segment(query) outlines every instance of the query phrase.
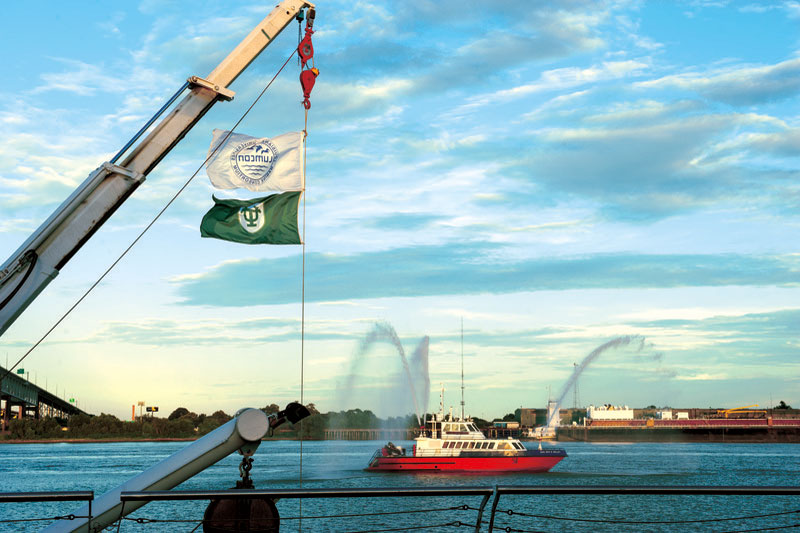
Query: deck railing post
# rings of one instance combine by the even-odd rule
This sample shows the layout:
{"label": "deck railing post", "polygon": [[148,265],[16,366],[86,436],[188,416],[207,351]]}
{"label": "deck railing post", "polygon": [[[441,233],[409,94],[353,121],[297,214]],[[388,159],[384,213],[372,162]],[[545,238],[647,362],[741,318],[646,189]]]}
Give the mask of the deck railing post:
{"label": "deck railing post", "polygon": [[479,508],[476,522],[475,533],[479,533],[481,528],[482,522],[482,518],[485,507],[491,495],[487,493],[483,498],[481,504]]}
{"label": "deck railing post", "polygon": [[492,533],[497,505],[498,505],[500,496],[500,492],[498,491],[498,487],[499,486],[495,485],[493,493],[493,501],[490,515],[489,528],[489,533]]}

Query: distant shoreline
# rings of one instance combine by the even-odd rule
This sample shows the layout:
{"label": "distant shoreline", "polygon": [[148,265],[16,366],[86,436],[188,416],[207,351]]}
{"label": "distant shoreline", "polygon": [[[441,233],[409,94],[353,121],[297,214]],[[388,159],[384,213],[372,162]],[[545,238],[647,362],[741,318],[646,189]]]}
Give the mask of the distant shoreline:
{"label": "distant shoreline", "polygon": [[181,438],[122,438],[65,438],[43,439],[0,439],[0,445],[5,444],[36,444],[59,443],[74,443],[78,444],[87,443],[131,442],[186,442],[195,440],[199,437]]}
{"label": "distant shoreline", "polygon": [[[0,445],[7,444],[42,444],[57,443],[78,444],[93,443],[148,442],[192,442],[202,437],[178,437],[172,438],[168,437],[158,438],[129,438],[121,437],[117,438],[113,437],[107,438],[64,438],[42,439],[0,439]],[[261,442],[268,441],[300,440],[296,438],[277,438],[263,438]],[[317,440],[315,439],[303,439],[306,441]]]}

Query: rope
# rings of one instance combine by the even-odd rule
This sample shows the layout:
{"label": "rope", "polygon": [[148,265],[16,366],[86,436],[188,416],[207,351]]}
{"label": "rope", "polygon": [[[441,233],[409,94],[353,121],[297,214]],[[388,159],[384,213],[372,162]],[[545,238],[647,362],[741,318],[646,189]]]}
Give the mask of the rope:
{"label": "rope", "polygon": [[[306,226],[306,159],[306,148],[308,116],[308,111],[306,108],[304,121],[303,138],[303,193],[302,197],[303,205],[302,209],[303,225],[301,242],[302,240],[301,296],[301,342],[300,391],[300,403],[304,406],[304,342],[305,320],[305,270],[306,248],[306,238],[305,234]],[[303,487],[303,445],[304,441],[303,430],[304,423],[300,421],[299,478],[300,489]],[[302,531],[302,497],[299,501],[299,510],[300,516],[298,526],[299,531]]]}
{"label": "rope", "polygon": [[[303,134],[303,170],[302,219],[303,219],[301,260],[302,264],[301,269],[301,339],[300,354],[301,358],[300,373],[300,403],[305,406],[304,397],[304,344],[305,322],[305,293],[306,227],[306,196],[307,192],[306,181],[308,122],[308,108],[305,108]],[[302,420],[300,424],[299,447],[299,486],[303,488],[303,458],[304,452],[303,448],[304,442],[303,428],[305,424]],[[298,530],[302,533],[302,497],[299,501],[299,515]],[[298,18],[298,51],[302,38],[302,19]],[[302,73],[302,64],[300,55],[298,52],[298,64]]]}
{"label": "rope", "polygon": [[178,191],[155,216],[122,253],[55,323],[18,361],[7,370],[1,381],[7,376],[62,323],[71,313],[117,265],[160,218],[163,214],[186,188],[216,152],[221,147],[258,102],[297,51],[296,48],[240,118],[236,122],[225,137],[209,155]]}

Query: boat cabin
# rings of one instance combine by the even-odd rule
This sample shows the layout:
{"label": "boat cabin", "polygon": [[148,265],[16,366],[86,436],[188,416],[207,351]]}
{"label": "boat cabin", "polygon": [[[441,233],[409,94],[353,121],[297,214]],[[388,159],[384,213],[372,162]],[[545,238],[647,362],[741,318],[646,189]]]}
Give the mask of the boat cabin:
{"label": "boat cabin", "polygon": [[464,421],[454,421],[452,422],[445,422],[441,423],[442,439],[485,439],[484,435],[472,422]]}

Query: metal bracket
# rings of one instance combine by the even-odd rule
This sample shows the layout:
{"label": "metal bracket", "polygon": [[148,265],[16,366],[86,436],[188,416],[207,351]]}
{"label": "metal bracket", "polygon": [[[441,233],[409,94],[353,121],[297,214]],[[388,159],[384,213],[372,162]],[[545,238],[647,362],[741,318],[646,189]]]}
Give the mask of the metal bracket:
{"label": "metal bracket", "polygon": [[233,100],[235,95],[235,92],[215,84],[197,76],[191,76],[187,80],[191,86],[199,86],[214,91],[220,99],[228,101]]}
{"label": "metal bracket", "polygon": [[129,180],[141,183],[146,179],[145,175],[133,170],[108,162],[104,162],[101,166],[106,172],[106,175],[114,173],[121,175]]}

